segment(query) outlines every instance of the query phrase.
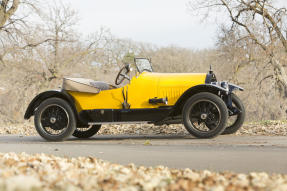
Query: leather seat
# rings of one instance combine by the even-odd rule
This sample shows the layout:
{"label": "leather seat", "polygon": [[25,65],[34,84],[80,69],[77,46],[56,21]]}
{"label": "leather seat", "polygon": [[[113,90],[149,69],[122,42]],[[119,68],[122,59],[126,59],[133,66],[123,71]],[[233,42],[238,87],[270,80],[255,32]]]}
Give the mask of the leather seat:
{"label": "leather seat", "polygon": [[90,85],[101,90],[107,90],[111,89],[111,87],[108,83],[100,81],[93,81],[89,83],[91,84]]}
{"label": "leather seat", "polygon": [[112,89],[115,87],[105,82],[99,81],[95,81],[90,79],[80,78],[64,78],[63,81],[62,89],[72,91],[82,92],[93,93],[99,93],[100,91]]}

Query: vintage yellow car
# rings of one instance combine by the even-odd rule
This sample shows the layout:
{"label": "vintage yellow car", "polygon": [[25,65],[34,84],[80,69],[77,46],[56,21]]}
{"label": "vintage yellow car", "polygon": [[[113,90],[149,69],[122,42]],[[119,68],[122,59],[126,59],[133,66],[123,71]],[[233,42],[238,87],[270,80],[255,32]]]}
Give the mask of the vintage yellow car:
{"label": "vintage yellow car", "polygon": [[[239,98],[232,92],[236,90],[243,90],[243,88],[227,82],[218,82],[215,75],[211,70],[207,73],[155,73],[152,68],[150,60],[143,58],[136,58],[135,61],[136,72],[131,72],[133,68],[130,64],[125,65],[119,72],[115,81],[116,86],[103,82],[79,78],[64,78],[61,90],[52,90],[44,92],[36,96],[29,105],[23,118],[28,119],[34,115],[34,121],[37,132],[45,139],[51,141],[63,141],[72,135],[79,138],[88,138],[96,134],[99,130],[102,124],[121,123],[148,123],[156,125],[183,124],[189,133],[198,138],[211,138],[221,134],[230,134],[235,132],[242,126],[245,116],[245,110],[243,105]],[[228,124],[228,119],[234,117],[232,122]],[[120,86],[125,80],[127,85]]]}

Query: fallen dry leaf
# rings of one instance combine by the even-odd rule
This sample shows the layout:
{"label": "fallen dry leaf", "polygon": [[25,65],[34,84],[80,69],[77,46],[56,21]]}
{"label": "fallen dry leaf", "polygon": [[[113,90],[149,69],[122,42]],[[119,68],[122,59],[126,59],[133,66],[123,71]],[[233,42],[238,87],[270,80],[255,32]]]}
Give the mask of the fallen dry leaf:
{"label": "fallen dry leaf", "polygon": [[0,154],[0,191],[38,191],[43,190],[47,191],[52,190],[106,190],[110,191],[117,190],[145,190],[149,191],[154,190],[167,190],[174,191],[181,190],[210,191],[222,191],[227,190],[242,191],[240,190],[261,191],[270,190],[283,191],[287,191],[287,175],[281,174],[268,174],[263,172],[259,173],[239,174],[228,172],[217,173],[206,170],[202,171],[196,171],[189,169],[180,170],[176,169],[170,169],[166,167],[160,166],[154,168],[141,166],[136,167],[133,163],[125,166],[111,163],[92,157],[64,158],[42,154],[29,155],[24,153],[18,154],[12,153]]}

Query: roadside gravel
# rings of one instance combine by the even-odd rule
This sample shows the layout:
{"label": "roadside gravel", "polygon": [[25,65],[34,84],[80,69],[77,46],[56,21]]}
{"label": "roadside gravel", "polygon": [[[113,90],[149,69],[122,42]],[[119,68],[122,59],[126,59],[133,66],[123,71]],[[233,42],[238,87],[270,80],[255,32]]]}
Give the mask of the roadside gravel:
{"label": "roadside gravel", "polygon": [[[132,135],[166,135],[164,134],[171,135],[189,135],[189,134],[182,125],[170,125],[156,126],[148,124],[129,124],[127,125],[103,125],[99,133],[97,134],[108,135],[115,135],[119,134]],[[264,121],[262,122],[248,123],[244,124],[242,128],[235,135],[258,135],[263,136],[261,135],[268,136],[287,136],[287,121]],[[26,123],[20,124],[10,124],[0,125],[0,135],[14,134],[26,136],[29,135],[38,135],[32,123]]]}
{"label": "roadside gravel", "polygon": [[19,190],[23,191],[52,190],[69,190],[73,191],[82,190],[147,190],[174,190],[217,191],[230,190],[239,191],[243,190],[258,191],[268,190],[287,191],[287,175],[277,174],[258,173],[242,174],[237,174],[230,172],[217,173],[205,170],[203,171],[195,171],[188,169],[181,170],[175,169],[171,169],[161,166],[153,168],[149,167],[136,166],[132,164],[125,166],[110,163],[105,161],[90,157],[68,158],[63,158],[42,154],[30,155],[23,153],[22,154],[8,153],[4,154],[0,153],[0,191],[15,191]]}

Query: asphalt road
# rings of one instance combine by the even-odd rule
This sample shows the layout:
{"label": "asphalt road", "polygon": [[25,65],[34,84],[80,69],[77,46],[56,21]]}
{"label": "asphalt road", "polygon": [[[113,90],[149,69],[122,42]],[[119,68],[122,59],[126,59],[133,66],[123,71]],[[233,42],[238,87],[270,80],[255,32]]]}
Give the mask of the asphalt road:
{"label": "asphalt road", "polygon": [[[23,136],[0,136],[0,152],[10,152],[43,153],[64,156],[76,157],[81,156],[91,156],[117,163],[125,165],[131,163],[138,165],[151,166],[163,165],[172,168],[189,168],[199,170],[205,169],[219,171],[230,171],[247,173],[255,171],[256,172],[283,173],[287,174],[287,137],[245,136],[220,136],[214,139],[205,140],[201,139],[195,139],[191,137],[175,136],[97,136],[88,140],[71,139],[65,142],[56,143],[54,142],[47,142],[37,136],[21,137]],[[145,142],[151,142],[147,146]]]}

